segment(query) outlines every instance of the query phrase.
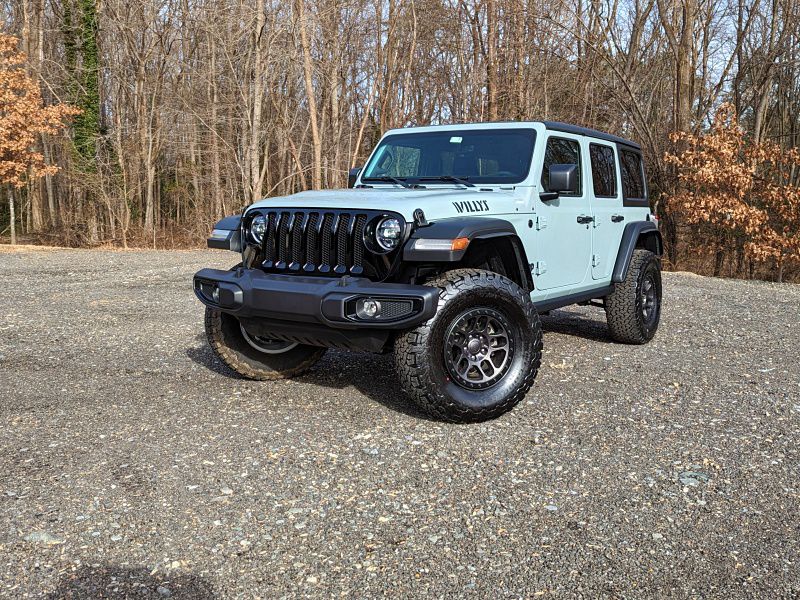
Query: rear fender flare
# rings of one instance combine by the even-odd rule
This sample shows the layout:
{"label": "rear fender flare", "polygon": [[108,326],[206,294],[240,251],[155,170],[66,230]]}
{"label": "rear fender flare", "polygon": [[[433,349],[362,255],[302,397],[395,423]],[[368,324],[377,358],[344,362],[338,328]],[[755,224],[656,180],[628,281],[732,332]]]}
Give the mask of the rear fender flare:
{"label": "rear fender flare", "polygon": [[663,239],[654,221],[636,221],[626,225],[623,234],[619,249],[612,274],[612,283],[622,283],[626,278],[631,259],[636,248],[644,247],[660,257],[663,253]]}

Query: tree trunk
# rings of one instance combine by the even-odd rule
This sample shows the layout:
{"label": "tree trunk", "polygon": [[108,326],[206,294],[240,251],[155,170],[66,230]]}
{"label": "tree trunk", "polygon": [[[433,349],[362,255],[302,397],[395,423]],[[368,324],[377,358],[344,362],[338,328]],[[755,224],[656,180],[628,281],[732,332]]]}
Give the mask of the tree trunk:
{"label": "tree trunk", "polygon": [[210,67],[208,95],[211,106],[211,116],[209,125],[211,141],[211,172],[213,196],[212,205],[212,221],[223,217],[223,205],[221,183],[221,172],[219,150],[219,133],[217,124],[218,116],[218,89],[216,77],[216,42],[212,32],[210,43]]}
{"label": "tree trunk", "polygon": [[313,81],[313,62],[310,43],[308,36],[304,4],[306,0],[296,0],[295,3],[303,56],[303,65],[304,81],[307,99],[312,136],[313,153],[314,157],[312,175],[312,189],[320,189],[322,182],[322,145],[318,121],[318,114]]}
{"label": "tree trunk", "polygon": [[[53,180],[51,175],[45,175],[45,186],[50,223],[53,228],[57,227],[58,223],[58,217],[53,186]],[[50,165],[53,164],[50,149],[49,141],[43,134],[42,139],[42,144],[43,154],[46,164]]]}
{"label": "tree trunk", "polygon": [[488,0],[486,6],[487,13],[486,17],[487,23],[487,51],[485,68],[486,72],[487,105],[488,121],[497,121],[499,113],[498,106],[498,79],[496,53],[497,53],[497,8],[495,0]]}
{"label": "tree trunk", "polygon": [[258,2],[256,10],[256,30],[253,34],[253,48],[254,56],[253,75],[251,89],[251,103],[252,107],[251,120],[250,143],[248,152],[249,156],[249,174],[250,202],[256,202],[262,198],[262,181],[260,163],[260,145],[264,83],[264,45],[261,37],[265,34],[265,21],[264,2]]}
{"label": "tree trunk", "polygon": [[9,200],[10,222],[10,227],[11,245],[16,245],[16,232],[15,213],[14,198],[13,187],[9,187]]}
{"label": "tree trunk", "polygon": [[676,82],[677,91],[676,104],[676,131],[689,131],[692,108],[692,84],[695,70],[693,65],[694,47],[694,27],[696,11],[695,0],[683,0],[683,24],[680,41],[678,46]]}
{"label": "tree trunk", "polygon": [[716,251],[715,257],[714,276],[718,277],[721,275],[725,257],[725,251],[721,249]]}

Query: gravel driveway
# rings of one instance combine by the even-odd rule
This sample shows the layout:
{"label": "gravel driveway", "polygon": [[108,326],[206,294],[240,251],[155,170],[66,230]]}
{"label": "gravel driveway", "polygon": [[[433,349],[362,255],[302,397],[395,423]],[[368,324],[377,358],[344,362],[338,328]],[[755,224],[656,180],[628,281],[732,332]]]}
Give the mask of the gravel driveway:
{"label": "gravel driveway", "polygon": [[0,255],[0,597],[238,598],[295,596],[410,597],[796,597],[800,592],[800,359],[800,286],[709,279],[686,274],[665,274],[665,313],[656,340],[641,348],[610,343],[601,309],[577,308],[545,316],[545,354],[538,380],[525,402],[495,422],[466,426],[430,421],[407,405],[399,393],[389,357],[330,351],[309,375],[290,382],[262,383],[238,379],[214,360],[204,340],[201,306],[191,293],[191,274],[201,266],[231,266],[236,257],[222,252],[20,251]]}

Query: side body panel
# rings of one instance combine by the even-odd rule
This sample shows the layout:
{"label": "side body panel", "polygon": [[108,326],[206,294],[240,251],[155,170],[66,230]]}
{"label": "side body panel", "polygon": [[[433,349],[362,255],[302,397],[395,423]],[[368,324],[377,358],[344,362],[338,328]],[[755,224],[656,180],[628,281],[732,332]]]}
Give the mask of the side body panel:
{"label": "side body panel", "polygon": [[[613,289],[612,273],[623,264],[627,265],[624,258],[618,259],[622,250],[623,234],[627,226],[635,224],[637,232],[643,225],[649,230],[657,231],[654,223],[646,221],[649,211],[645,187],[643,197],[633,200],[624,197],[620,157],[620,143],[615,140],[599,138],[584,134],[577,128],[574,133],[568,129],[555,131],[548,130],[540,135],[534,157],[535,183],[531,199],[536,227],[529,257],[532,264],[535,288],[531,295],[538,307],[543,310],[606,295]],[[539,199],[546,141],[551,137],[574,139],[580,143],[582,190],[581,197],[560,197],[557,201],[543,202]],[[612,151],[614,156],[615,194],[595,194],[590,152],[592,143]],[[590,215],[593,220],[588,226],[576,223],[577,217]],[[641,154],[637,147],[623,146],[626,150]],[[547,266],[545,272],[537,272],[537,266],[543,263]],[[558,272],[551,273],[553,266]]]}

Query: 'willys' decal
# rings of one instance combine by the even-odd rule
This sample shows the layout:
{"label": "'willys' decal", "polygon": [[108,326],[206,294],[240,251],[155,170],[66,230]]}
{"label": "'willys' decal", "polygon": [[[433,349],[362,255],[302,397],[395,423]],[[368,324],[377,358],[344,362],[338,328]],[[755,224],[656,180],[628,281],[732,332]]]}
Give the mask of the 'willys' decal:
{"label": "'willys' decal", "polygon": [[468,201],[452,202],[458,213],[470,212],[468,213],[477,212],[485,212],[490,210],[489,208],[488,201],[484,200],[479,200],[475,201]]}

